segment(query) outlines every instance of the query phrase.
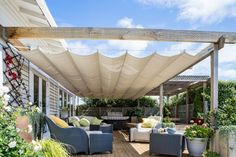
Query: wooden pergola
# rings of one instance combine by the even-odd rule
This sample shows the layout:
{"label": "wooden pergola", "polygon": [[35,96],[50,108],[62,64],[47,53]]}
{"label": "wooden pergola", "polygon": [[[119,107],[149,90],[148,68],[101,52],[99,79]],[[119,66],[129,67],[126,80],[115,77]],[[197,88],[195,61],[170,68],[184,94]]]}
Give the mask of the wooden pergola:
{"label": "wooden pergola", "polygon": [[[185,42],[210,43],[210,47],[209,45],[206,50],[210,52],[211,60],[211,110],[216,110],[218,106],[218,50],[224,47],[224,44],[236,44],[236,32],[218,32],[204,31],[182,30],[153,29],[126,28],[104,28],[82,27],[5,27],[1,26],[0,31],[2,38],[12,43],[14,46],[19,47],[23,45],[18,39],[32,39],[30,38],[39,39],[37,38],[46,39],[74,39],[109,40],[135,40],[158,41]],[[160,91],[160,112],[162,117],[163,105],[163,85],[160,85],[159,89]],[[27,50],[25,47],[23,48],[18,48],[22,51]]]}
{"label": "wooden pergola", "polygon": [[[77,27],[6,27],[0,26],[1,37],[5,40],[9,42],[21,51],[26,51],[29,49],[25,45],[21,43],[19,39],[74,39],[107,40],[135,40],[158,41],[183,42],[188,42],[209,43],[210,45],[203,50],[209,52],[207,56],[205,56],[191,66],[196,64],[210,55],[211,61],[211,111],[217,110],[218,106],[218,51],[225,46],[224,44],[236,44],[236,32],[218,32],[204,31],[182,30],[153,29],[126,28],[103,28],[83,27],[85,28]],[[164,94],[163,83],[159,87],[160,115],[163,116],[163,98]],[[215,148],[217,144],[217,140],[213,140],[215,141],[212,146],[212,148]],[[187,67],[185,70],[191,67]]]}

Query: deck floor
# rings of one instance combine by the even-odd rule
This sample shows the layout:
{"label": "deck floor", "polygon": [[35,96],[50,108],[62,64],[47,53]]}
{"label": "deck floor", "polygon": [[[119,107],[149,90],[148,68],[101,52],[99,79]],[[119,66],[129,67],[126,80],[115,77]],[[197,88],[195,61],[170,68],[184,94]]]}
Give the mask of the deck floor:
{"label": "deck floor", "polygon": [[[77,155],[72,157],[150,157],[149,152],[149,143],[142,143],[132,142],[128,142],[128,138],[127,133],[120,131],[115,131],[113,134],[114,139],[113,146],[113,153],[102,154],[86,155]],[[185,151],[183,155],[183,157],[187,157],[187,151]],[[166,157],[168,156],[163,156],[151,155],[154,157]]]}

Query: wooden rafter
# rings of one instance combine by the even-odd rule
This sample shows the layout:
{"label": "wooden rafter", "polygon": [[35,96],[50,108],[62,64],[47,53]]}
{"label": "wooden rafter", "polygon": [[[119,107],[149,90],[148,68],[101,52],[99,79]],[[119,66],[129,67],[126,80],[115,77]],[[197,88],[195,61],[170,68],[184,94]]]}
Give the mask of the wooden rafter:
{"label": "wooden rafter", "polygon": [[97,39],[106,40],[137,40],[156,41],[160,41],[183,42],[191,42],[212,43],[217,43],[220,37],[224,37],[226,44],[232,44],[236,43],[236,32],[216,32],[204,31],[182,30],[178,30],[156,29],[150,29],[128,28],[104,28],[82,27],[5,27],[5,29],[1,29],[1,34],[5,34],[6,39],[34,38],[49,39],[86,39],[99,40]]}

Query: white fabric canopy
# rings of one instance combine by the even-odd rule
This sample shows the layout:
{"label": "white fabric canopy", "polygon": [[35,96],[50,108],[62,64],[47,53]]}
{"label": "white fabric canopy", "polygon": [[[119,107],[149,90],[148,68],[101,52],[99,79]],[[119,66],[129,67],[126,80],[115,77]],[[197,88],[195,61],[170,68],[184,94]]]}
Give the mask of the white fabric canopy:
{"label": "white fabric canopy", "polygon": [[192,65],[206,57],[210,51],[208,46],[204,51],[194,56],[184,53],[172,56],[162,56],[155,53],[149,56],[142,58],[138,58],[133,56],[128,53],[118,57],[112,58],[105,56],[100,53],[96,53],[89,55],[80,55],[67,51],[60,53],[47,53],[39,49],[36,49],[29,52],[21,52],[25,57],[63,85],[74,93],[84,97],[107,98],[122,98],[126,99],[128,98],[135,99],[143,96],[154,88],[175,76]]}

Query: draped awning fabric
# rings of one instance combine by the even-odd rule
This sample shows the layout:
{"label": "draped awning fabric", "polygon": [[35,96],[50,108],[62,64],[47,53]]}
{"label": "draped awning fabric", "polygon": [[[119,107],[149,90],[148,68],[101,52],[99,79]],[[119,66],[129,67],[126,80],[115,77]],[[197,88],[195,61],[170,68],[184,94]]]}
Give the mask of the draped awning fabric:
{"label": "draped awning fabric", "polygon": [[194,56],[184,53],[172,56],[164,56],[154,53],[152,55],[142,58],[138,58],[127,53],[121,56],[113,58],[107,57],[100,53],[96,53],[89,55],[80,55],[67,51],[59,53],[51,53],[43,51],[40,49],[36,49],[31,51],[20,53],[52,77],[74,93],[84,97],[105,98],[120,98],[129,99],[127,98],[135,99],[143,96],[156,87],[175,76],[190,66],[199,61],[207,55],[208,55],[209,51],[205,51]]}

